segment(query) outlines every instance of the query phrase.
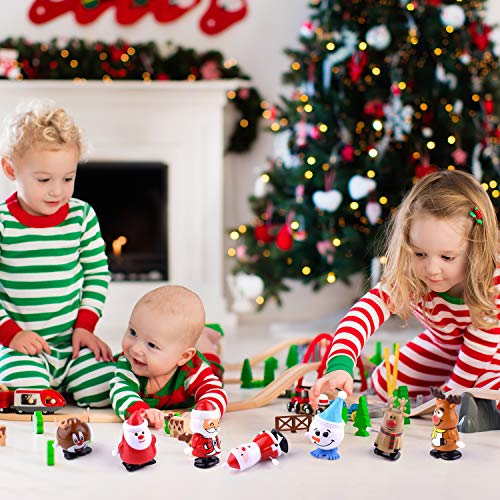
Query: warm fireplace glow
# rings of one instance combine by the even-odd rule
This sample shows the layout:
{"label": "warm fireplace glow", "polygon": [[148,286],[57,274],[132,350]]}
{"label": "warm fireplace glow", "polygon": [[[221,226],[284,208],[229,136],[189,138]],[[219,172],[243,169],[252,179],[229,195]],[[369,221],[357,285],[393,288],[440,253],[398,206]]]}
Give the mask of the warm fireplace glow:
{"label": "warm fireplace glow", "polygon": [[113,254],[117,256],[121,255],[122,253],[122,247],[127,243],[127,239],[124,235],[120,236],[112,242],[112,246]]}

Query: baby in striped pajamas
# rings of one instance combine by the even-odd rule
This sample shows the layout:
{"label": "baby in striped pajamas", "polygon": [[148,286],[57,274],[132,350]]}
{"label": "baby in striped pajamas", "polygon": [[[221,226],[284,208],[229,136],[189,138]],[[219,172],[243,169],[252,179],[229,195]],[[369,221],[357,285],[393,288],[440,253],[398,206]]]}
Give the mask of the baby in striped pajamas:
{"label": "baby in striped pajamas", "polygon": [[160,428],[164,424],[163,409],[191,408],[202,399],[212,403],[222,416],[227,406],[227,396],[222,386],[221,379],[215,375],[209,362],[195,347],[204,329],[205,313],[201,300],[195,293],[181,286],[167,285],[150,291],[140,299],[133,309],[122,343],[123,353],[117,361],[115,375],[111,382],[111,400],[114,410],[124,420],[136,410],[143,410],[150,426]]}
{"label": "baby in striped pajamas", "polygon": [[[406,196],[391,222],[385,253],[387,260],[380,283],[357,302],[338,325],[328,359],[326,374],[316,382],[311,391],[311,400],[315,404],[323,388],[340,388],[351,394],[353,387],[353,367],[367,340],[393,313],[405,319],[412,313],[423,325],[424,331],[401,349],[399,359],[398,384],[408,386],[410,397],[429,394],[429,386],[441,386],[444,390],[478,388],[500,390],[500,329],[498,308],[500,303],[500,273],[498,261],[498,224],[494,208],[486,191],[472,176],[460,171],[445,170],[430,174],[419,181]],[[383,399],[387,399],[386,367],[382,364],[374,370],[371,380],[376,393]]]}
{"label": "baby in striped pajamas", "polygon": [[81,132],[65,110],[50,102],[33,102],[17,110],[7,119],[0,145],[2,170],[8,179],[15,182],[18,190],[0,205],[0,381],[10,389],[50,387],[71,393],[78,405],[100,407],[109,405],[109,382],[115,371],[110,347],[92,332],[102,313],[109,281],[107,260],[96,214],[86,202],[72,198],[78,162],[82,156],[84,147]]}

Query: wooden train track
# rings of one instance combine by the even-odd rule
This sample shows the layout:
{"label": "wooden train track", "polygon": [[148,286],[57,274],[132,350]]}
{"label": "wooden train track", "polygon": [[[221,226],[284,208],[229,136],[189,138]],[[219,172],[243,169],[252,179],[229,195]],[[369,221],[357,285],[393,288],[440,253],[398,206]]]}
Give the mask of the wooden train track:
{"label": "wooden train track", "polygon": [[295,382],[308,373],[319,370],[320,362],[314,362],[312,363],[298,364],[286,370],[270,384],[257,394],[247,399],[231,402],[228,403],[227,412],[263,407],[270,403],[286,390],[290,388]]}
{"label": "wooden train track", "polygon": [[[469,389],[457,389],[449,391],[445,394],[460,395],[466,392],[470,393],[474,397],[481,399],[498,400],[500,401],[500,391],[496,390],[485,389],[475,388]],[[427,415],[433,413],[435,405],[435,398],[428,401],[411,410],[410,417],[414,417]]]}
{"label": "wooden train track", "polygon": [[[296,339],[283,341],[277,344],[256,355],[249,358],[250,364],[253,367],[261,362],[285,349],[289,348],[292,345],[303,345],[310,344],[314,339],[314,337],[304,337]],[[242,369],[243,362],[235,363],[230,363],[224,362],[222,363],[226,371],[236,371]]]}

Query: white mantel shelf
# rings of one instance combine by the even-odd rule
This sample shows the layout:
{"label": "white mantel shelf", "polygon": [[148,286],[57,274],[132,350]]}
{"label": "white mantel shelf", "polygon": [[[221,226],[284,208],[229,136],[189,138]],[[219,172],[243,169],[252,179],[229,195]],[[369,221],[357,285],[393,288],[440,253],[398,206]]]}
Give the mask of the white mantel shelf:
{"label": "white mantel shelf", "polygon": [[[186,286],[199,293],[207,308],[207,320],[211,322],[224,322],[235,318],[229,313],[224,294],[223,261],[224,257],[223,194],[223,111],[227,101],[227,91],[252,84],[247,80],[227,80],[205,81],[94,81],[52,80],[0,81],[0,118],[6,113],[13,111],[18,103],[42,98],[48,98],[67,108],[77,123],[84,131],[90,146],[88,156],[89,161],[159,161],[168,165],[168,260],[169,282]],[[110,287],[109,296],[100,329],[125,329],[127,316],[136,300],[146,291],[160,285],[154,282],[113,282]],[[0,175],[0,195],[2,199],[15,189]]]}

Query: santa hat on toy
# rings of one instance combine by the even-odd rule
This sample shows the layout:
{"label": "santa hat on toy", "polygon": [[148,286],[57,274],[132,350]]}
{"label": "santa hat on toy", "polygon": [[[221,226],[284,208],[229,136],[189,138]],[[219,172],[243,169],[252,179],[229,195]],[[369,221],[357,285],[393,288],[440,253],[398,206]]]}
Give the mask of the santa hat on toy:
{"label": "santa hat on toy", "polygon": [[205,420],[210,419],[218,419],[220,416],[220,411],[216,408],[214,404],[209,401],[205,400],[201,400],[191,412],[191,419]]}
{"label": "santa hat on toy", "polygon": [[347,396],[346,391],[340,391],[335,399],[325,411],[315,416],[315,419],[319,419],[325,427],[341,427],[345,426],[345,422],[342,418],[342,410],[344,402]]}
{"label": "santa hat on toy", "polygon": [[148,428],[148,423],[143,417],[143,410],[139,410],[132,413],[128,419],[124,421],[123,426],[123,430],[129,432],[133,433],[140,432]]}
{"label": "santa hat on toy", "polygon": [[323,407],[324,406],[328,406],[329,402],[329,399],[327,395],[323,393],[322,392],[319,396],[318,401],[318,405]]}

